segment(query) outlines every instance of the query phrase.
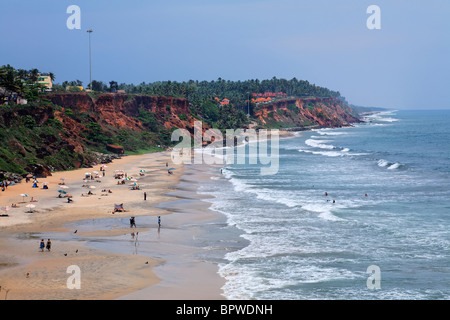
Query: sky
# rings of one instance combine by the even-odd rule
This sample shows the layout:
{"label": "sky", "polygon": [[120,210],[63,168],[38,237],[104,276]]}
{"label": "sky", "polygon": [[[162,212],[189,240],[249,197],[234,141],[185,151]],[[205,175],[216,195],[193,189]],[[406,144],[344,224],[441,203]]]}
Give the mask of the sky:
{"label": "sky", "polygon": [[[162,81],[215,80],[219,78],[235,81],[239,80],[280,78],[305,80],[341,93],[350,104],[400,109],[450,109],[450,101],[447,96],[450,86],[450,1],[446,0],[253,0],[129,0],[125,1],[109,0],[18,0],[12,1],[0,0],[0,65],[9,64],[16,68],[29,69],[36,68],[43,72],[54,72],[57,83],[80,79],[86,87],[89,82],[89,35],[86,31],[91,28],[92,79],[105,82],[135,83]],[[80,8],[81,29],[68,29],[67,24],[73,14],[66,9],[73,4]],[[368,29],[367,24],[373,13],[366,10],[371,4],[380,7],[379,21],[381,29]]]}

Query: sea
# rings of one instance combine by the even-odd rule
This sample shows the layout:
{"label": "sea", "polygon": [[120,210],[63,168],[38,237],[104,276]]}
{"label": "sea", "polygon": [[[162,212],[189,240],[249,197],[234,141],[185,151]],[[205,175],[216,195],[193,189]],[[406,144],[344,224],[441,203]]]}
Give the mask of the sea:
{"label": "sea", "polygon": [[222,289],[226,299],[282,300],[317,299],[349,300],[372,299],[389,300],[393,299],[448,300],[450,296],[450,110],[422,111],[388,110],[367,115],[363,122],[347,127],[296,132],[293,137],[280,139],[278,148],[279,165],[277,174],[262,175],[260,170],[265,164],[235,163],[222,166],[222,173],[213,176],[199,187],[198,192],[206,196],[211,210],[224,217],[224,223],[216,226],[216,239],[209,241],[203,257],[218,262],[220,276],[227,280]]}

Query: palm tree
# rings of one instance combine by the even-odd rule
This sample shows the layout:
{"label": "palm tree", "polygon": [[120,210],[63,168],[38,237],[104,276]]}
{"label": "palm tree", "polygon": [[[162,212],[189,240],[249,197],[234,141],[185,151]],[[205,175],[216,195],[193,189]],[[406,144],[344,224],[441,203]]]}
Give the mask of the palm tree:
{"label": "palm tree", "polygon": [[36,82],[38,80],[39,74],[40,74],[38,69],[34,68],[29,71],[30,75],[30,80],[33,80],[31,81]]}
{"label": "palm tree", "polygon": [[18,69],[17,72],[18,77],[23,80],[25,81],[27,79],[28,75],[28,71],[24,69]]}
{"label": "palm tree", "polygon": [[0,87],[2,87],[5,89],[4,96],[9,96],[13,93],[17,93],[19,95],[23,90],[23,84],[20,78],[19,78],[15,69],[9,65],[5,66],[0,67]]}
{"label": "palm tree", "polygon": [[54,82],[55,78],[55,75],[51,72],[48,73],[48,74],[52,82]]}

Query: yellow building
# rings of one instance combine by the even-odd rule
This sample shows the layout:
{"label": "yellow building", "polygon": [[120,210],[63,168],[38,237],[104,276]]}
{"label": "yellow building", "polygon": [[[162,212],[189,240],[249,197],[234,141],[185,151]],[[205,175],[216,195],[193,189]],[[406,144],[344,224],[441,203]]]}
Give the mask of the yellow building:
{"label": "yellow building", "polygon": [[[66,91],[83,91],[84,89],[84,87],[82,86],[67,86],[66,89]],[[88,92],[87,89],[86,91]]]}
{"label": "yellow building", "polygon": [[45,90],[46,91],[52,91],[52,82],[50,76],[41,76],[41,74],[38,78],[37,83],[42,84],[46,87]]}

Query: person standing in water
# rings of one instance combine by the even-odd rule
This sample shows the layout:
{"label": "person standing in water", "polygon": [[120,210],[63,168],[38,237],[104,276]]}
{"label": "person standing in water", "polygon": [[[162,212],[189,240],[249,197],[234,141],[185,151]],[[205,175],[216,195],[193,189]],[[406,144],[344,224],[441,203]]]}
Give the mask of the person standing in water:
{"label": "person standing in water", "polygon": [[45,247],[44,239],[42,239],[40,245],[41,252],[43,252]]}
{"label": "person standing in water", "polygon": [[49,238],[46,245],[47,250],[50,251],[51,249],[51,241]]}

